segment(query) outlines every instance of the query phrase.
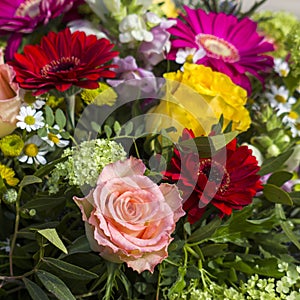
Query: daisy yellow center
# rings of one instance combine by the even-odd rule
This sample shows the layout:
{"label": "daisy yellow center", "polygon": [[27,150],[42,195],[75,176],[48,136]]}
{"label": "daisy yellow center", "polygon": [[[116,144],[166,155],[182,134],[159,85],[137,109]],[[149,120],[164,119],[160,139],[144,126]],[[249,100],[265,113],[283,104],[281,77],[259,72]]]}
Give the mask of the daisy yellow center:
{"label": "daisy yellow center", "polygon": [[217,191],[215,191],[223,194],[228,190],[230,182],[230,176],[228,172],[225,167],[220,164],[216,162],[212,162],[212,160],[210,159],[205,159],[200,162],[200,165],[198,175],[203,174],[205,175],[210,182],[213,181],[217,186]]}
{"label": "daisy yellow center", "polygon": [[289,116],[290,118],[295,120],[298,119],[299,116],[298,113],[294,112],[296,111],[291,111],[289,114]]}
{"label": "daisy yellow center", "polygon": [[25,146],[24,151],[25,155],[30,156],[28,157],[33,157],[37,156],[38,152],[38,148],[35,144],[31,143],[29,144],[28,144]]}
{"label": "daisy yellow center", "polygon": [[39,15],[40,13],[40,4],[42,0],[26,0],[20,4],[15,13],[15,16],[23,17],[27,16],[31,18],[33,18]]}
{"label": "daisy yellow center", "polygon": [[196,36],[196,43],[206,51],[207,56],[215,58],[225,60],[223,61],[233,63],[239,61],[239,55],[238,51],[235,46],[221,38],[219,38],[213,35],[207,34],[200,34]]}
{"label": "daisy yellow center", "polygon": [[76,57],[72,56],[73,57],[62,57],[56,60],[51,61],[50,63],[44,66],[41,70],[41,74],[43,77],[47,77],[47,76],[52,74],[66,71],[70,71],[72,70],[80,64],[80,59]]}
{"label": "daisy yellow center", "polygon": [[274,95],[276,96],[274,97],[277,102],[282,103],[286,103],[287,101],[287,100],[284,96],[277,94],[278,95]]}
{"label": "daisy yellow center", "polygon": [[35,118],[34,117],[29,115],[30,116],[26,116],[24,119],[24,122],[28,125],[34,125],[35,123]]}
{"label": "daisy yellow center", "polygon": [[58,144],[60,140],[58,139],[60,138],[56,137],[58,136],[52,133],[48,133],[48,139],[54,143],[54,144]]}

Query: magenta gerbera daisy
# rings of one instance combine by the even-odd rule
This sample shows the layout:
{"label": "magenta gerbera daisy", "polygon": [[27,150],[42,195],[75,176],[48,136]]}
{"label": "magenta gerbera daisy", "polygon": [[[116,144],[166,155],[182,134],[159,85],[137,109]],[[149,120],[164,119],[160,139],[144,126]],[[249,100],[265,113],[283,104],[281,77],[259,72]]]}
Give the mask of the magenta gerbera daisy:
{"label": "magenta gerbera daisy", "polygon": [[201,50],[202,55],[196,59],[195,63],[199,64],[203,64],[210,67],[214,70],[227,74],[231,78],[234,83],[244,87],[251,95],[251,84],[247,75],[252,74],[263,83],[263,74],[271,70],[273,65],[273,58],[265,53],[274,50],[273,44],[265,40],[265,37],[258,34],[257,29],[257,24],[248,18],[244,18],[240,20],[235,16],[222,13],[206,12],[200,9],[192,9],[186,6],[185,7],[186,14],[177,19],[177,24],[167,30],[172,34],[171,43],[171,50],[167,58],[171,60],[176,60],[178,56],[182,57],[182,52],[192,49],[198,54]]}
{"label": "magenta gerbera daisy", "polygon": [[116,66],[112,65],[103,65],[114,57],[118,55],[118,52],[110,50],[115,46],[110,41],[104,38],[99,39],[94,35],[87,35],[83,32],[78,31],[71,33],[69,28],[66,29],[58,33],[51,32],[46,36],[42,38],[40,45],[28,45],[24,47],[24,54],[15,53],[15,60],[8,63],[14,68],[16,75],[16,80],[22,88],[26,89],[35,90],[35,95],[39,95],[53,89],[63,92],[74,86],[91,89],[99,88],[98,82],[100,78],[114,78],[116,73],[108,69]]}
{"label": "magenta gerbera daisy", "polygon": [[23,34],[32,33],[38,26],[46,24],[52,19],[57,17],[72,8],[75,0],[5,0],[1,0],[0,21],[0,35],[5,35],[9,34],[10,36],[8,43],[7,57],[12,59],[12,54],[17,50],[21,42]]}

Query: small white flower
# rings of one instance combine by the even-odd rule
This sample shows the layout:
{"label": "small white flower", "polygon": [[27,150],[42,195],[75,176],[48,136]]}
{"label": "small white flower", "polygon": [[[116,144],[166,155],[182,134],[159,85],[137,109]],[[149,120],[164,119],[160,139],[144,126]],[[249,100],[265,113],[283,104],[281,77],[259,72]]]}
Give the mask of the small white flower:
{"label": "small white flower", "polygon": [[274,84],[270,86],[270,92],[267,92],[265,95],[270,102],[271,106],[278,109],[277,115],[281,115],[283,113],[290,112],[294,103],[296,103],[296,99],[294,97],[290,97],[289,95],[289,91],[287,90],[285,86],[280,86],[279,88],[275,85]]}
{"label": "small white flower", "polygon": [[176,63],[181,64],[183,64],[188,61],[195,63],[200,59],[204,57],[206,54],[205,50],[202,48],[198,49],[198,50],[195,48],[190,48],[186,47],[186,48],[182,49],[184,48],[179,49],[176,54],[176,60],[175,58]]}
{"label": "small white flower", "polygon": [[17,127],[18,127],[22,129],[26,129],[26,131],[31,132],[32,130],[36,130],[43,127],[44,125],[42,113],[41,111],[36,112],[36,110],[30,106],[22,106],[20,110],[20,113],[16,118],[20,121],[16,123]]}
{"label": "small white flower", "polygon": [[286,77],[289,73],[290,70],[289,66],[287,62],[279,58],[275,58],[277,59],[274,59],[274,68],[275,72],[279,74],[282,77]]}
{"label": "small white flower", "polygon": [[23,153],[18,158],[19,161],[24,163],[25,162],[28,164],[33,164],[34,162],[37,164],[41,164],[43,165],[47,163],[46,158],[45,160],[44,155],[49,151],[44,147],[42,147],[43,140],[38,136],[34,135],[26,141],[23,149]]}
{"label": "small white flower", "polygon": [[120,34],[119,35],[119,39],[121,43],[128,43],[136,41],[144,41],[149,42],[153,40],[153,34],[149,31],[147,30],[146,25],[144,21],[141,17],[136,14],[132,14],[128,15],[120,22],[119,27]]}
{"label": "small white flower", "polygon": [[[62,148],[67,146],[69,143],[69,141],[67,140],[62,139],[62,136],[58,133],[54,134],[56,133],[49,132],[51,131],[47,128],[47,134],[45,137],[41,137],[42,139],[43,140],[49,144],[52,148],[55,145]],[[60,129],[58,125],[54,125],[56,126],[52,127],[58,131],[60,131]]]}
{"label": "small white flower", "polygon": [[79,31],[87,33],[85,34],[88,35],[92,35],[90,34],[96,35],[98,39],[105,38],[107,39],[107,37],[105,33],[99,30],[94,24],[87,20],[77,19],[79,20],[74,20],[68,23],[67,25],[70,29],[72,33],[76,31]]}

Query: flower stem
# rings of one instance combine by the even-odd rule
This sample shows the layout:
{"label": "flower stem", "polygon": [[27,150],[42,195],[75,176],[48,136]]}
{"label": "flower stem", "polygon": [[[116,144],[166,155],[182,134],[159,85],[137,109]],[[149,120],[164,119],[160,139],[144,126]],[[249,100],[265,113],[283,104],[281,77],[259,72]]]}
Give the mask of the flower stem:
{"label": "flower stem", "polygon": [[67,122],[67,129],[68,131],[72,131],[74,129],[75,125],[75,105],[76,101],[75,100],[76,94],[75,94],[65,97],[67,109],[67,117],[68,115]]}
{"label": "flower stem", "polygon": [[19,226],[20,218],[20,199],[22,191],[22,185],[19,189],[16,202],[16,215],[15,222],[14,233],[11,242],[9,257],[10,271],[10,276],[13,276],[13,252],[15,247],[17,236]]}

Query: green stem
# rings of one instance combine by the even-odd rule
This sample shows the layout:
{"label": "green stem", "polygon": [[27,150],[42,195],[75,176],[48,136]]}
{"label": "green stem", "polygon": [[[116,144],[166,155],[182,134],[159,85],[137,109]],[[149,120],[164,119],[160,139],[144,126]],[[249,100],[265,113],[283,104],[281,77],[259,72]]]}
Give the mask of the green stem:
{"label": "green stem", "polygon": [[68,115],[67,122],[67,129],[69,132],[73,130],[75,126],[75,103],[76,103],[75,99],[76,95],[74,94],[69,96],[68,96],[65,98],[67,107],[67,117]]}
{"label": "green stem", "polygon": [[20,200],[22,191],[22,187],[20,187],[18,193],[16,203],[16,215],[15,222],[14,233],[11,242],[9,257],[10,269],[10,276],[13,276],[13,252],[15,247],[17,236],[19,226],[20,218]]}

